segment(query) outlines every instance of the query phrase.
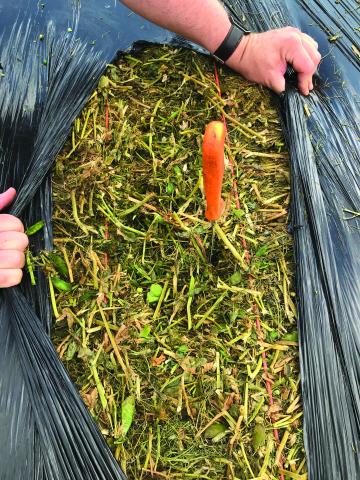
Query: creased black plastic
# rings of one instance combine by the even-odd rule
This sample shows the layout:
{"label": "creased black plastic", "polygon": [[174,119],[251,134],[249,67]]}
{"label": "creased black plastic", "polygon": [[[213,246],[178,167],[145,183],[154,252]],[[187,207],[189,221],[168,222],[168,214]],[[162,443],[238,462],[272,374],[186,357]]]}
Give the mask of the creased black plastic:
{"label": "creased black plastic", "polygon": [[[327,0],[226,0],[227,7],[251,29],[261,31],[290,24],[302,28],[318,40],[323,57],[316,91],[308,98],[301,97],[291,82],[279,106],[291,157],[292,179],[292,230],[294,235],[304,417],[304,433],[310,480],[360,480],[359,451],[359,378],[360,248],[360,211],[359,94],[359,4],[354,0],[331,1]],[[0,190],[13,185],[20,191],[11,212],[20,216],[28,226],[42,218],[47,222],[44,232],[33,240],[33,249],[51,248],[51,189],[49,177],[52,163],[63,144],[73,121],[94,88],[106,64],[114,58],[118,50],[127,50],[139,40],[181,44],[181,39],[141,19],[113,0],[84,2],[65,0],[46,2],[0,0]],[[25,281],[21,287],[0,292],[0,480],[91,479],[115,479],[123,476],[61,364],[48,338],[51,317],[45,279],[38,274],[38,286],[34,289]],[[338,37],[334,43],[328,43],[328,36]]]}
{"label": "creased black plastic", "polygon": [[294,237],[302,388],[304,415],[304,435],[308,464],[309,480],[360,480],[360,366],[359,362],[360,336],[360,99],[360,33],[360,9],[357,1],[299,0],[253,2],[249,0],[231,4],[232,10],[240,16],[244,15],[251,28],[259,31],[289,25],[296,26],[309,33],[318,41],[323,57],[315,90],[307,99],[296,91],[296,79],[290,75],[287,91],[279,105],[285,134],[291,157],[292,189],[291,228]]}
{"label": "creased black plastic", "polygon": [[[52,239],[51,222],[51,192],[50,171],[55,158],[68,136],[72,123],[94,89],[107,63],[114,59],[118,50],[129,50],[135,41],[172,42],[174,36],[134,15],[123,6],[114,2],[102,3],[90,0],[82,4],[78,1],[57,0],[47,3],[28,1],[15,2],[1,0],[0,8],[0,192],[12,185],[19,191],[16,200],[8,212],[21,217],[27,227],[42,218],[46,223],[45,229],[32,240],[32,250],[51,248]],[[37,287],[31,287],[27,278],[19,288],[0,291],[0,480],[31,480],[122,479],[124,476],[61,363],[50,340],[51,311],[45,278],[37,271]]]}

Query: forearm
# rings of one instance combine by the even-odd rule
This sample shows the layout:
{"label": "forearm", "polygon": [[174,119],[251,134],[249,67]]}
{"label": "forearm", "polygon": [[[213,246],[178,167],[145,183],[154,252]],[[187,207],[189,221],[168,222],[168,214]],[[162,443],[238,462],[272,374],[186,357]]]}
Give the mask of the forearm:
{"label": "forearm", "polygon": [[[308,95],[313,86],[312,78],[321,59],[317,43],[307,35],[292,27],[287,27],[258,34],[254,33],[243,36],[226,61],[226,65],[249,80],[266,86],[278,93],[285,91],[285,81],[284,76],[288,63],[292,65],[297,72],[299,89],[304,95]],[[231,24],[226,11],[219,0],[120,0],[131,9],[154,23],[174,32],[202,46],[213,54],[222,43],[230,30]]]}
{"label": "forearm", "polygon": [[230,21],[224,7],[220,4],[218,0],[122,0],[122,2],[135,12],[151,21],[188,39],[202,46],[211,52],[214,52],[222,42],[229,30],[230,26]]}

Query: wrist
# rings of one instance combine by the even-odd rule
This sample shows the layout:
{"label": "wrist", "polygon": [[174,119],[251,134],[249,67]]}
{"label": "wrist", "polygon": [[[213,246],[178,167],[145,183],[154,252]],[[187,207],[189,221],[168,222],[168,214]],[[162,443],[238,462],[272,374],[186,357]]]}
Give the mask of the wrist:
{"label": "wrist", "polygon": [[210,19],[207,25],[207,29],[210,30],[209,34],[205,36],[201,42],[202,46],[208,50],[212,54],[216,51],[221,44],[228,33],[232,25],[228,15],[226,11],[223,8],[218,14],[214,20]]}
{"label": "wrist", "polygon": [[213,56],[218,61],[223,64],[228,62],[235,53],[238,52],[238,48],[241,52],[240,44],[244,37],[245,36],[250,34],[250,31],[245,29],[237,20],[232,17],[233,16],[228,15],[228,20],[227,24],[230,25],[225,36],[222,41],[215,50],[213,49],[209,49]]}
{"label": "wrist", "polygon": [[241,66],[243,63],[244,56],[247,49],[248,45],[250,39],[253,34],[248,34],[250,35],[244,35],[241,40],[237,47],[232,54],[227,60],[225,63],[228,67],[235,71],[239,72],[241,70]]}

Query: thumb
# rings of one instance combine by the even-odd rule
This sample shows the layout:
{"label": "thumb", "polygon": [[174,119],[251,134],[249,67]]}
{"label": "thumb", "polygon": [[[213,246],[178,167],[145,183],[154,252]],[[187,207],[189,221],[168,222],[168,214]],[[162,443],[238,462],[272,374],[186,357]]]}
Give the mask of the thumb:
{"label": "thumb", "polygon": [[268,87],[274,91],[275,93],[280,94],[285,91],[285,79],[284,75],[280,72],[274,72],[272,76],[270,77]]}
{"label": "thumb", "polygon": [[5,191],[6,192],[0,194],[0,211],[9,205],[14,201],[16,194],[16,192],[14,188],[9,188],[9,189]]}

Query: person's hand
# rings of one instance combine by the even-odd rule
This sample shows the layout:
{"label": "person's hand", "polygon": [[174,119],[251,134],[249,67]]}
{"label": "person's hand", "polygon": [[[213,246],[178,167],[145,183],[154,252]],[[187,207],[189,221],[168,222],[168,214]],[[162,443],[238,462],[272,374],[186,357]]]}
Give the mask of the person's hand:
{"label": "person's hand", "polygon": [[[20,283],[23,275],[22,270],[25,263],[25,257],[24,252],[28,245],[28,239],[24,232],[24,228],[22,222],[17,218],[11,215],[5,214],[0,214],[0,288],[4,288],[14,286]],[[13,202],[16,192],[12,187],[5,192],[0,195],[0,211]]]}
{"label": "person's hand", "polygon": [[317,44],[311,37],[292,27],[287,27],[282,29],[272,30],[258,34],[254,33],[244,36],[236,50],[226,63],[231,68],[250,81],[261,84],[279,93],[285,91],[285,80],[284,76],[288,64],[292,65],[294,69],[298,74],[298,88],[302,94],[307,95],[313,88],[313,76],[321,59]]}

